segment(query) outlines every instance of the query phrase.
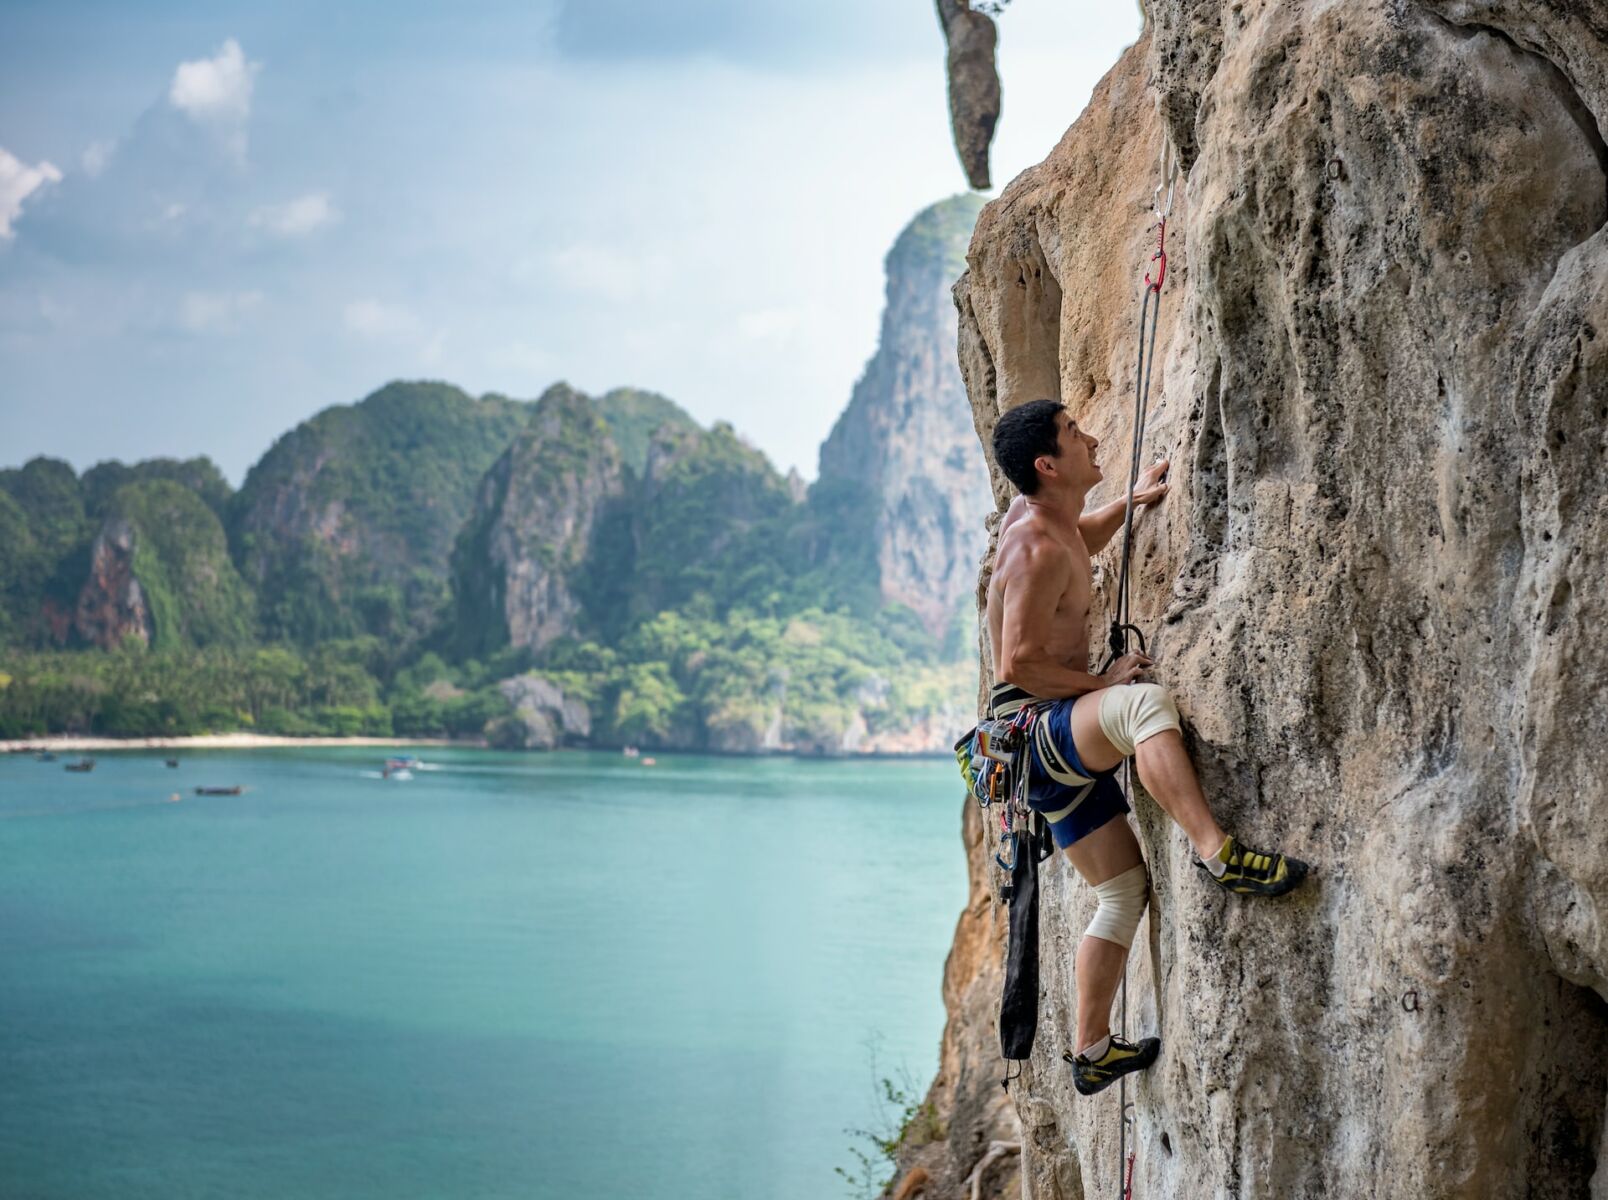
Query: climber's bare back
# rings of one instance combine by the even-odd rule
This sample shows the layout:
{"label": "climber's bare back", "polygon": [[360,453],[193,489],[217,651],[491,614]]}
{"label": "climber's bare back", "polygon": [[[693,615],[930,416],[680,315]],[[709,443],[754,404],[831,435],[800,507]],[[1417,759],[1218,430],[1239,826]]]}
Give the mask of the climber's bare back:
{"label": "climber's bare back", "polygon": [[1031,627],[1011,630],[1013,636],[1043,647],[1046,657],[1077,671],[1088,671],[1088,617],[1091,603],[1092,571],[1090,556],[1081,535],[1074,528],[1070,533],[1054,527],[1030,506],[1008,515],[1001,531],[987,598],[987,620],[993,668],[997,677],[1000,663],[1008,660],[1014,647],[1006,644],[1005,616],[1008,602],[1019,600],[1015,590],[1049,588],[1060,592],[1048,628]]}

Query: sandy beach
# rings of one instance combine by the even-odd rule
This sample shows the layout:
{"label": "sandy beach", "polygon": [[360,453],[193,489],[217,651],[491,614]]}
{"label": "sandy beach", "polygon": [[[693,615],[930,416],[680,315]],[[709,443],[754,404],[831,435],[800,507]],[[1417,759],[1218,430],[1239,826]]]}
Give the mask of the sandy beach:
{"label": "sandy beach", "polygon": [[0,740],[0,753],[73,752],[155,749],[244,749],[319,746],[382,747],[482,745],[478,742],[438,738],[353,737],[293,737],[237,732],[230,733],[173,737],[117,738],[57,735],[15,740]]}

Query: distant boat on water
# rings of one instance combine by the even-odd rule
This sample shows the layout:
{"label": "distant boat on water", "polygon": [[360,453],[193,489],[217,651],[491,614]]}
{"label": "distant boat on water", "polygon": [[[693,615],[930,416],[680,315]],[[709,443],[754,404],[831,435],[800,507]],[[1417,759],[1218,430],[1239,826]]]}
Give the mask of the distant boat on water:
{"label": "distant boat on water", "polygon": [[53,752],[41,751],[36,756],[37,761],[42,762],[55,762],[57,757]]}
{"label": "distant boat on water", "polygon": [[168,768],[175,768],[179,767],[180,763],[179,759],[175,758],[168,758],[164,761]]}
{"label": "distant boat on water", "polygon": [[408,780],[412,778],[412,770],[421,769],[423,765],[416,756],[397,756],[386,758],[380,777],[387,779]]}
{"label": "distant boat on water", "polygon": [[622,755],[628,758],[635,758],[639,757],[640,753],[639,749],[634,746],[628,745],[622,748]]}
{"label": "distant boat on water", "polygon": [[83,773],[92,771],[95,766],[95,760],[88,758],[84,758],[77,762],[65,764],[64,770],[71,772],[78,772]]}
{"label": "distant boat on water", "polygon": [[235,796],[243,794],[244,789],[240,784],[228,787],[214,786],[196,786],[195,795],[206,796]]}

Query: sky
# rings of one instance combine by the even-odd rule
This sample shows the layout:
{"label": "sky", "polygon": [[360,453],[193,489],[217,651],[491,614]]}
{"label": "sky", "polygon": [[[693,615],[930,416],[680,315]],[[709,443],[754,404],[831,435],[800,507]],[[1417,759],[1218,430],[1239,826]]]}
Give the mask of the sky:
{"label": "sky", "polygon": [[[624,385],[666,393],[703,422],[726,419],[781,467],[814,478],[817,451],[875,347],[883,293],[882,256],[918,210],[966,187],[949,137],[943,42],[931,0],[533,0],[455,5],[225,0],[0,0],[0,467],[49,453],[82,469],[105,458],[210,455],[235,484],[277,437],[324,407],[355,401],[392,379],[443,379],[471,391],[533,398],[558,379],[593,393]],[[1141,23],[1135,4],[1015,0],[999,19],[1004,108],[992,154],[999,185],[1047,155]]]}

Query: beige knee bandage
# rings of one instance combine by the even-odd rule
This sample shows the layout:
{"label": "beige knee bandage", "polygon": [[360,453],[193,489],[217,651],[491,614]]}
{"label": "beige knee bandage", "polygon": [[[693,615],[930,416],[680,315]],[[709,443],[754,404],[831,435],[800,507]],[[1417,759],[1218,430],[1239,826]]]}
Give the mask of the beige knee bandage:
{"label": "beige knee bandage", "polygon": [[1167,689],[1152,683],[1135,683],[1108,687],[1101,692],[1098,710],[1098,718],[1101,731],[1115,748],[1125,756],[1132,756],[1137,745],[1155,734],[1168,729],[1180,730],[1180,723],[1177,709]]}
{"label": "beige knee bandage", "polygon": [[1098,908],[1086,931],[1086,936],[1094,936],[1129,949],[1148,900],[1148,878],[1145,866],[1141,864],[1094,887]]}

